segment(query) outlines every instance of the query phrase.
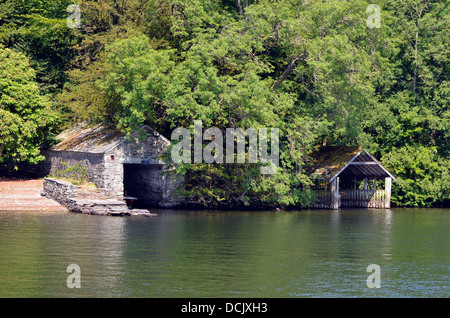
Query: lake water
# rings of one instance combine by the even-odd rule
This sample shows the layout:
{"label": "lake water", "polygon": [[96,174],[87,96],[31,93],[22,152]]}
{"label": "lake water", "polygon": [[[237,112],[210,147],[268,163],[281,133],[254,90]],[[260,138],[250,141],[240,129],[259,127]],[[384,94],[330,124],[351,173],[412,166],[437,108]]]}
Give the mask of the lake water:
{"label": "lake water", "polygon": [[[222,212],[158,210],[159,217],[105,217],[68,213],[16,212],[0,211],[0,297],[195,297],[249,297],[449,297],[450,241],[449,227],[450,209],[423,209],[355,210],[310,210],[287,212]],[[66,282],[70,274],[66,269],[71,263],[80,266],[81,289],[69,289]],[[380,288],[369,288],[367,266],[374,263],[380,267]]]}

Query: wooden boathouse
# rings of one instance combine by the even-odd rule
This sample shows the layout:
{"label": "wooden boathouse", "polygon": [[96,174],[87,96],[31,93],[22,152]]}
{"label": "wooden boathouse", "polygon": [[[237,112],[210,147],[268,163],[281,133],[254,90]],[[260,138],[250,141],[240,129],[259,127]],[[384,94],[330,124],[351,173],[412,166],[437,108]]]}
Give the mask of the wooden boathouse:
{"label": "wooden boathouse", "polygon": [[314,183],[312,186],[316,199],[315,203],[308,206],[314,208],[337,209],[345,207],[386,208],[390,208],[390,201],[392,180],[396,181],[396,178],[384,167],[367,151],[358,146],[323,146],[318,148],[311,154],[312,160],[312,164],[309,170],[313,177]]}

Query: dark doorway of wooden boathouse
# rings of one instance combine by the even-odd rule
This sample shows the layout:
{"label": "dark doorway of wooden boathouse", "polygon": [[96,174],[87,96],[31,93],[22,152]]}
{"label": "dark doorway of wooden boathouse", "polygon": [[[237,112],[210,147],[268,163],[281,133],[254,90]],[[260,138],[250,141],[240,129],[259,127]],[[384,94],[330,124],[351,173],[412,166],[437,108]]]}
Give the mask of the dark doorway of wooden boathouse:
{"label": "dark doorway of wooden boathouse", "polygon": [[124,164],[124,197],[133,197],[137,199],[133,203],[132,208],[142,208],[157,207],[162,200],[163,197],[161,172],[165,166],[161,164]]}

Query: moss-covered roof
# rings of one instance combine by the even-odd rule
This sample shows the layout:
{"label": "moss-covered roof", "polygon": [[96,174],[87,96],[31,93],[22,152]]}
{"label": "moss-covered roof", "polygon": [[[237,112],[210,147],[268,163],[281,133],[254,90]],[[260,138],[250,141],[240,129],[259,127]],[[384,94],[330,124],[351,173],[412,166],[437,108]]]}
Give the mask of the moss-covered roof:
{"label": "moss-covered roof", "polygon": [[337,173],[352,159],[359,153],[361,152],[362,148],[361,146],[322,146],[314,149],[310,156],[311,156],[312,160],[310,168],[308,170],[313,173],[316,173],[327,179],[333,177]]}
{"label": "moss-covered roof", "polygon": [[376,178],[391,177],[396,180],[394,176],[388,171],[369,153],[360,146],[322,146],[316,148],[310,155],[311,161],[307,171],[310,175],[316,174],[319,178],[331,181],[337,176],[352,178]]}
{"label": "moss-covered roof", "polygon": [[110,126],[94,125],[90,125],[85,123],[81,123],[63,132],[57,136],[57,139],[61,140],[58,144],[52,147],[51,150],[58,151],[73,151],[80,152],[103,153],[117,145],[125,136],[124,134],[117,131]]}

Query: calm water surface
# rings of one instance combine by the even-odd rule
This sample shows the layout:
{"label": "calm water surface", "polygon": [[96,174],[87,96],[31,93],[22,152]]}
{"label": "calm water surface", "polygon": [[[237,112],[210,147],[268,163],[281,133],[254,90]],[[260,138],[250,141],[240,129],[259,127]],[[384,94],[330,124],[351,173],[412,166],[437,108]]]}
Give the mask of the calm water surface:
{"label": "calm water surface", "polygon": [[[449,297],[450,241],[449,227],[450,209],[408,209],[370,210],[315,210],[292,212],[214,212],[161,210],[157,218],[136,217],[120,218],[64,213],[16,212],[0,211],[0,297],[256,297]],[[65,283],[69,275],[66,270],[71,263],[81,267],[81,289],[69,289]],[[366,271],[368,264],[378,264],[381,269],[381,288],[368,288],[366,282],[369,275]]]}

